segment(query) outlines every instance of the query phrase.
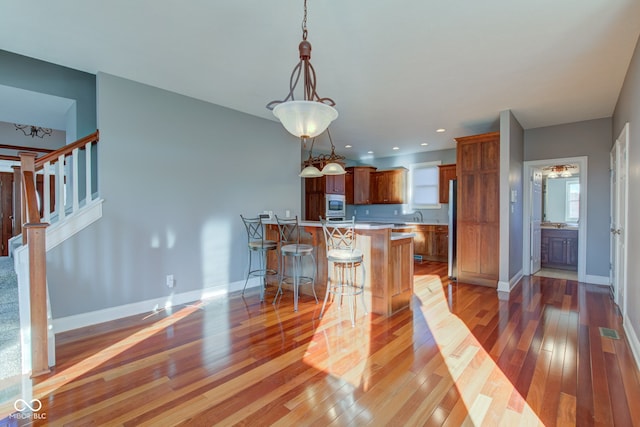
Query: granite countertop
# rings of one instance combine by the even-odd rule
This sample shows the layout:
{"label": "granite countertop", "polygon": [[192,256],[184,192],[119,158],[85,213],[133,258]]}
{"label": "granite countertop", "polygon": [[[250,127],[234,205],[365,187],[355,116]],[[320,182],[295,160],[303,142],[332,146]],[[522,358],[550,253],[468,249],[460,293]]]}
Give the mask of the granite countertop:
{"label": "granite countertop", "polygon": [[[396,228],[400,223],[376,222],[355,222],[355,230],[379,230]],[[397,240],[415,237],[415,233],[407,232],[391,232],[390,240]],[[319,228],[323,225],[318,221],[299,221],[299,225],[302,227],[315,227]],[[276,219],[263,219],[263,224],[277,225]],[[409,223],[401,223],[405,225]]]}
{"label": "granite countertop", "polygon": [[574,223],[542,223],[540,227],[542,228],[540,229],[549,229],[568,230],[577,230],[580,228]]}

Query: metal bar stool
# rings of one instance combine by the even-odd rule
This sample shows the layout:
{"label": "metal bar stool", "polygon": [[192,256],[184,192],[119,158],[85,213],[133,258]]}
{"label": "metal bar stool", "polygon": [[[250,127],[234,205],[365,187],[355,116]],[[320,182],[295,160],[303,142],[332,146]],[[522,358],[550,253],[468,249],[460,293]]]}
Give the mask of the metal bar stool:
{"label": "metal bar stool", "polygon": [[[324,301],[319,318],[323,317],[329,294],[340,296],[340,305],[344,296],[348,296],[352,327],[355,326],[355,312],[356,296],[361,295],[365,315],[368,313],[364,296],[364,287],[366,274],[363,259],[363,252],[356,248],[355,218],[345,221],[327,221],[320,218],[324,233],[328,263],[334,265],[328,267],[327,287]],[[359,266],[362,273],[361,284],[356,283],[356,270]],[[331,274],[332,269],[334,274]]]}
{"label": "metal bar stool", "polygon": [[[275,270],[266,268],[266,255],[268,251],[277,250],[277,241],[269,240],[264,239],[264,229],[261,217],[253,218],[247,218],[242,215],[240,215],[247,231],[248,245],[248,261],[247,274],[242,293],[243,296],[250,277],[263,277],[263,282],[260,287],[260,301],[264,301],[264,292],[267,282],[267,276],[278,274]],[[252,269],[253,266],[252,257],[253,252],[259,255],[259,263],[258,268]]]}
{"label": "metal bar stool", "polygon": [[[282,287],[282,283],[287,283],[292,285],[294,293],[294,311],[298,310],[299,285],[304,284],[311,284],[314,297],[318,304],[318,300],[315,291],[316,264],[314,254],[314,246],[300,243],[300,228],[298,222],[298,217],[292,218],[281,218],[276,215],[276,221],[278,225],[280,242],[280,264],[279,269],[280,275],[279,286],[273,301],[275,305],[278,296],[283,294]],[[302,275],[303,268],[303,258],[308,256],[311,258],[311,262],[313,270],[312,276],[306,276]],[[286,276],[287,257],[292,259],[292,275]]]}

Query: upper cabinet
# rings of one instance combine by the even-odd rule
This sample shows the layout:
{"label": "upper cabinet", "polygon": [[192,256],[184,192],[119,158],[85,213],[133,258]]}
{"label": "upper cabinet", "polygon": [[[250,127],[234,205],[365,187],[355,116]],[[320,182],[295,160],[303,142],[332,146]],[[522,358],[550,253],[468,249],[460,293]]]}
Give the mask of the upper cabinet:
{"label": "upper cabinet", "polygon": [[318,178],[308,178],[304,179],[305,189],[305,193],[338,194],[345,195],[345,175],[326,175]]}
{"label": "upper cabinet", "polygon": [[399,168],[390,170],[378,171],[371,174],[371,204],[401,204],[406,203],[407,168]]}
{"label": "upper cabinet", "polygon": [[358,205],[371,204],[371,176],[376,170],[376,168],[371,166],[353,166],[347,168],[346,183],[346,203]]}
{"label": "upper cabinet", "polygon": [[439,165],[439,203],[445,204],[449,203],[449,181],[456,178],[456,164],[450,164],[446,165]]}
{"label": "upper cabinet", "polygon": [[345,195],[345,175],[327,175],[323,177],[325,180],[325,192],[328,194],[336,194]]}

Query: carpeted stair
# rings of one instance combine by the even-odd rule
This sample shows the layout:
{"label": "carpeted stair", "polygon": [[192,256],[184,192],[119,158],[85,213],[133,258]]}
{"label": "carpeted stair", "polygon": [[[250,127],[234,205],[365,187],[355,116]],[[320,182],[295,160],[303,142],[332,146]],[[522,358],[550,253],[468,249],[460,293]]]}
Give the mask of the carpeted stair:
{"label": "carpeted stair", "polygon": [[15,392],[14,387],[5,387],[6,385],[15,384],[21,375],[21,361],[20,328],[17,278],[13,266],[13,259],[10,257],[0,257],[0,385],[0,402],[5,401],[9,396],[13,396]]}

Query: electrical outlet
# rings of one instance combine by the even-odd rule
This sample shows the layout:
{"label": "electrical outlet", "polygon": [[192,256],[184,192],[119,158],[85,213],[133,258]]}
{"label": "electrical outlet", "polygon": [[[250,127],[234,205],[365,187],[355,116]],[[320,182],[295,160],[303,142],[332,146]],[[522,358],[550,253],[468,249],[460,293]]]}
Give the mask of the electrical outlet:
{"label": "electrical outlet", "polygon": [[398,210],[394,210],[394,215],[398,215]]}
{"label": "electrical outlet", "polygon": [[172,288],[175,286],[175,282],[174,275],[172,274],[170,274],[166,276],[166,285],[168,288]]}
{"label": "electrical outlet", "polygon": [[365,210],[365,215],[369,215],[369,210],[367,210],[369,209]]}

